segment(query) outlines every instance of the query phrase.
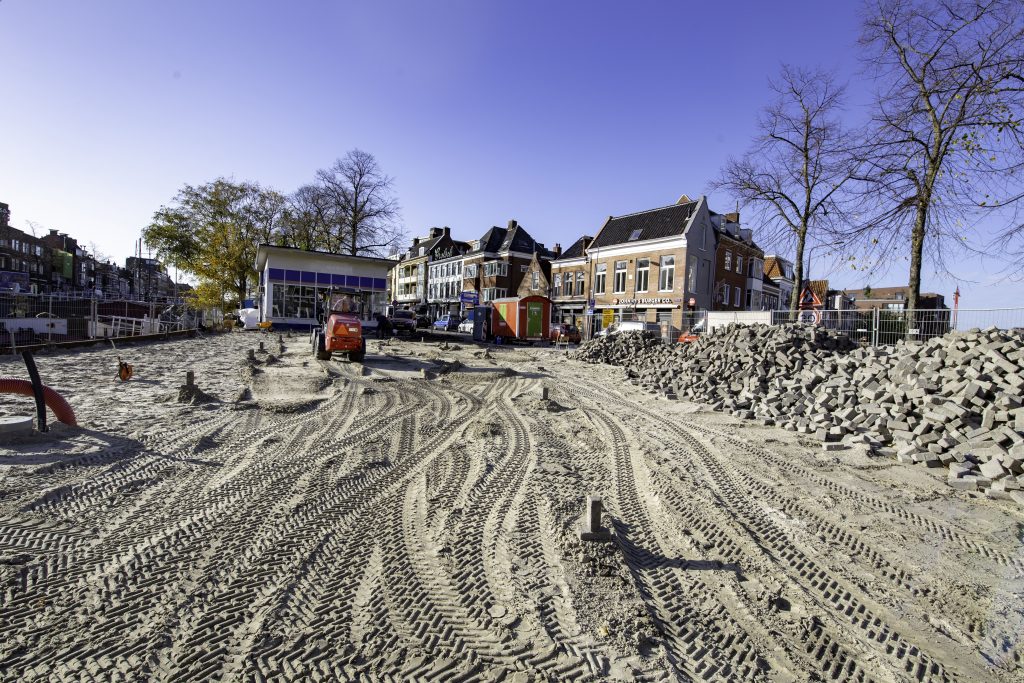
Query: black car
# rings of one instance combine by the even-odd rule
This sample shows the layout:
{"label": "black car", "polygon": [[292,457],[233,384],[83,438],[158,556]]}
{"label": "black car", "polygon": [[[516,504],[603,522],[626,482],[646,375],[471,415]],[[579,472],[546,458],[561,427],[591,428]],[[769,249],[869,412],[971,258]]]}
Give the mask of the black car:
{"label": "black car", "polygon": [[423,315],[417,315],[416,318],[416,328],[428,328],[432,325],[428,317]]}
{"label": "black car", "polygon": [[396,310],[389,318],[393,332],[397,335],[403,332],[411,336],[415,331],[417,327],[416,315],[411,310]]}

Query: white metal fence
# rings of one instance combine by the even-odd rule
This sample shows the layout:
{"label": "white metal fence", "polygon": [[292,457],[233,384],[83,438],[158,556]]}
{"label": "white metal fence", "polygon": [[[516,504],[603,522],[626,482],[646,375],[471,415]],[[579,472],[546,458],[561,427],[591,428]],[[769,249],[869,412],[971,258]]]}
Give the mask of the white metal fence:
{"label": "white metal fence", "polygon": [[0,353],[16,351],[18,346],[109,338],[116,338],[196,329],[204,324],[204,313],[178,300],[141,301],[88,298],[58,294],[28,294],[0,292]]}
{"label": "white metal fence", "polygon": [[[665,323],[649,323],[650,331],[661,336],[665,342],[685,340],[689,334],[701,335],[727,325],[780,324],[792,323],[817,326],[846,333],[855,341],[867,345],[880,345],[893,344],[900,340],[923,341],[955,331],[964,331],[974,328],[1024,329],[1024,308],[991,308],[993,309],[917,310],[911,315],[908,311],[884,309],[799,311],[795,313],[787,311],[693,311],[684,313],[681,327]],[[582,318],[582,331],[585,339],[597,334],[607,323],[637,319],[630,312],[617,312],[606,321],[599,315],[587,315]]]}

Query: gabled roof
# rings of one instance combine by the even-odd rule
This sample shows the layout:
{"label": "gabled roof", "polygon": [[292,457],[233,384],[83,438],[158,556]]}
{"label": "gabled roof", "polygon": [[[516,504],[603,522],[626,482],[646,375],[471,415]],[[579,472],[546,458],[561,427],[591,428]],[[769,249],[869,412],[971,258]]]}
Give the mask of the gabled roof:
{"label": "gabled roof", "polygon": [[468,253],[492,252],[496,252],[500,251],[502,245],[505,240],[508,230],[494,225],[484,235],[480,240],[480,247]]}
{"label": "gabled roof", "polygon": [[514,251],[526,253],[533,253],[537,245],[536,241],[520,225],[516,225],[507,231],[505,237],[501,244],[499,251]]}
{"label": "gabled roof", "polygon": [[[690,219],[698,206],[697,201],[681,204],[677,204],[609,219],[592,243],[589,248],[607,247],[635,241],[642,241],[683,235]],[[635,235],[634,239],[629,239]]]}
{"label": "gabled roof", "polygon": [[583,235],[578,239],[567,249],[566,249],[556,261],[581,258],[585,257],[585,252],[593,240],[593,236]]}
{"label": "gabled roof", "polygon": [[829,280],[809,280],[806,284],[821,302],[825,303],[829,290]]}
{"label": "gabled roof", "polygon": [[764,262],[764,273],[767,278],[784,278],[781,265],[776,257],[772,256],[766,256]]}

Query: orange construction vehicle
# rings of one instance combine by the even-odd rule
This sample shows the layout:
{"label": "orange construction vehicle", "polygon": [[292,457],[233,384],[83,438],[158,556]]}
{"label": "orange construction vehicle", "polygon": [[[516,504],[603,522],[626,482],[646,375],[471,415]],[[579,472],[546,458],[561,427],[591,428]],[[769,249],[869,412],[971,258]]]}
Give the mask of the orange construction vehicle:
{"label": "orange construction vehicle", "polygon": [[325,311],[323,324],[314,330],[312,343],[315,357],[322,360],[330,359],[335,352],[347,353],[350,361],[362,362],[366,353],[366,343],[362,335],[362,327],[359,316],[359,303],[351,293],[334,293],[325,297]]}

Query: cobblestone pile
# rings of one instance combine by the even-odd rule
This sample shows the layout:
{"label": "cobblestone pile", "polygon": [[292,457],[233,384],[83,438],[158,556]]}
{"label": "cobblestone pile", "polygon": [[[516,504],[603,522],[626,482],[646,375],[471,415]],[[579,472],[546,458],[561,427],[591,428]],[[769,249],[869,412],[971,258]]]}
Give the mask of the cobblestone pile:
{"label": "cobblestone pile", "polygon": [[989,497],[1024,501],[1024,336],[994,329],[954,333],[922,343],[899,343],[893,346],[861,348],[842,333],[797,325],[775,326],[729,326],[690,344],[666,345],[641,333],[624,333],[582,344],[574,358],[623,366],[632,382],[666,395],[707,403],[712,408],[819,438],[827,451],[858,443],[866,444],[875,452],[906,462],[948,468],[949,485],[962,490],[984,490]]}

